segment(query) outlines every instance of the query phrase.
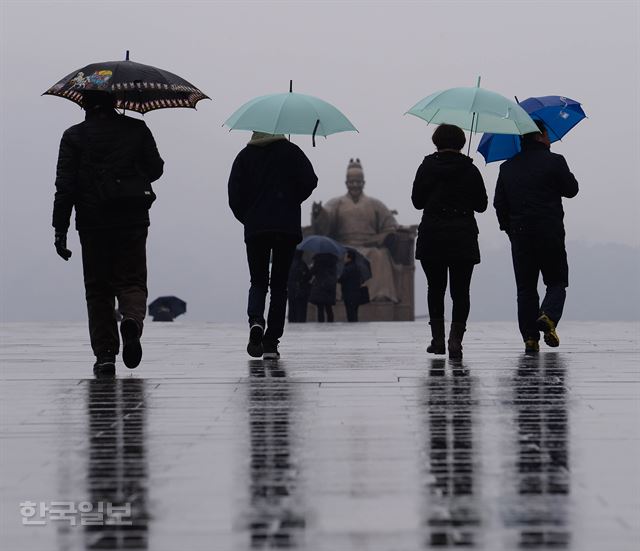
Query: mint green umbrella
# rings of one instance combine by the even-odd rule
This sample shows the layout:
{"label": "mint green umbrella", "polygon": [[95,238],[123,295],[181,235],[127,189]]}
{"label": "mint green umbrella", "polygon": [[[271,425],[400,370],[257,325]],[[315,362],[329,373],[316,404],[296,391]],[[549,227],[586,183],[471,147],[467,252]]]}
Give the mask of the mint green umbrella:
{"label": "mint green umbrella", "polygon": [[480,77],[476,87],[462,87],[449,89],[432,94],[423,99],[406,112],[435,124],[452,124],[473,132],[490,132],[496,134],[524,134],[538,131],[537,127],[526,111],[515,102],[495,92],[480,88]]}
{"label": "mint green umbrella", "polygon": [[234,112],[224,123],[229,129],[258,131],[273,134],[287,134],[312,135],[315,143],[315,135],[327,136],[334,133],[357,130],[344,114],[332,105],[316,97],[292,92],[290,87],[290,92],[286,93],[264,95],[250,100]]}

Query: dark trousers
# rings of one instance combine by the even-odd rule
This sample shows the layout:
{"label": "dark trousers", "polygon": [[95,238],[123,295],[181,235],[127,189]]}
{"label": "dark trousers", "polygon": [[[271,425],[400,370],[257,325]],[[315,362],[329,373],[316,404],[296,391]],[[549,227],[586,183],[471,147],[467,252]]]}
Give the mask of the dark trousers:
{"label": "dark trousers", "polygon": [[331,304],[316,304],[317,312],[317,322],[325,322],[325,311],[326,313],[326,318],[327,322],[333,322],[334,318],[333,309]]}
{"label": "dark trousers", "polygon": [[[520,331],[524,339],[532,338],[539,339],[539,331],[536,326],[536,320],[543,312],[558,325],[562,315],[568,284],[568,267],[566,251],[563,237],[551,236],[544,238],[537,236],[521,235],[517,234],[511,236],[512,257],[517,289],[518,319]],[[540,273],[547,289],[541,305],[537,288]]]}
{"label": "dark trousers", "polygon": [[358,322],[358,313],[359,303],[345,302],[345,307],[347,319],[348,322]]}
{"label": "dark trousers", "polygon": [[[249,292],[247,313],[249,320],[249,324],[258,323],[265,325],[264,313],[267,291],[270,290],[270,301],[264,337],[264,341],[278,342],[283,333],[286,313],[287,297],[287,283],[290,267],[294,256],[297,240],[294,236],[278,233],[264,233],[250,238],[246,241],[246,246],[251,285]],[[271,272],[269,268],[269,262],[271,258]]]}
{"label": "dark trousers", "polygon": [[463,262],[452,264],[448,264],[444,262],[431,260],[421,260],[421,264],[426,276],[428,285],[427,300],[430,319],[435,320],[444,319],[445,307],[444,299],[447,287],[447,275],[448,273],[450,294],[453,304],[451,322],[466,323],[470,309],[470,301],[469,290],[474,264],[469,262]]}
{"label": "dark trousers", "polygon": [[299,297],[293,297],[289,296],[288,305],[288,321],[294,323],[303,323],[307,321],[307,310],[308,300],[307,296]]}
{"label": "dark trousers", "polygon": [[138,322],[141,330],[145,316],[148,292],[147,287],[146,244],[148,228],[139,228],[106,230],[80,233],[84,278],[91,345],[95,356],[117,354],[119,350],[119,337],[115,309],[115,299],[117,298],[119,310],[123,317],[132,318]]}

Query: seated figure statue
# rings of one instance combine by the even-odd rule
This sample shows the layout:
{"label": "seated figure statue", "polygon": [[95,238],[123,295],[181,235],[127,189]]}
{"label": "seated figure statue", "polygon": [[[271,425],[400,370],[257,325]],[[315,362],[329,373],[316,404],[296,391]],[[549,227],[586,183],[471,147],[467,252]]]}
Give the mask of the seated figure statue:
{"label": "seated figure statue", "polygon": [[390,250],[393,246],[395,235],[398,225],[391,211],[380,201],[364,194],[363,189],[365,182],[362,166],[359,159],[351,159],[348,166],[346,178],[347,194],[331,199],[323,206],[321,202],[312,204],[312,229],[314,234],[328,236],[345,245],[355,248],[367,258],[371,264],[372,278],[366,283],[371,301],[386,301],[399,302],[393,258]]}

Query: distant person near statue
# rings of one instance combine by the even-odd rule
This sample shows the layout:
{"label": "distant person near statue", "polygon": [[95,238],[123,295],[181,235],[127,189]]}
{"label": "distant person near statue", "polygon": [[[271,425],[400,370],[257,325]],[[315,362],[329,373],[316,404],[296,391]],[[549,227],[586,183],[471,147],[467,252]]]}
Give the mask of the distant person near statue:
{"label": "distant person near statue", "polygon": [[312,276],[309,302],[315,305],[317,309],[317,322],[325,322],[325,313],[326,315],[326,322],[333,322],[334,318],[333,307],[336,303],[337,267],[338,258],[332,253],[316,253],[313,258],[313,263],[310,271]]}
{"label": "distant person near statue", "polygon": [[309,296],[311,288],[311,273],[303,257],[305,251],[296,249],[294,258],[289,273],[287,286],[288,300],[288,321],[292,323],[303,323],[307,321],[307,308]]}

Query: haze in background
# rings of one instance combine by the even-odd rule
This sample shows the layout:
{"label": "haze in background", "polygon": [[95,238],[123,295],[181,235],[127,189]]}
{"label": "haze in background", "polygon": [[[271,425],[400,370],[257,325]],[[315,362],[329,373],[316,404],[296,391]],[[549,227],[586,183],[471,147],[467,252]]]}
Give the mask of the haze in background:
{"label": "haze in background", "polygon": [[[333,135],[311,148],[311,137],[292,137],[312,159],[320,185],[303,208],[303,223],[309,223],[311,202],[342,195],[348,158],[360,157],[367,181],[365,192],[397,210],[400,224],[417,224],[420,216],[409,201],[414,174],[424,155],[433,152],[430,137],[434,127],[403,113],[424,96],[443,88],[474,85],[479,74],[484,87],[522,99],[530,96],[559,94],[580,100],[589,117],[552,149],[565,155],[582,188],[578,197],[565,203],[571,283],[565,317],[575,319],[639,319],[639,279],[640,149],[640,8],[638,2],[320,2],[12,2],[1,3],[1,82],[0,313],[2,320],[84,320],[86,316],[79,244],[75,230],[68,233],[73,257],[67,264],[54,254],[51,215],[58,144],[64,129],[82,120],[84,112],[67,100],[39,95],[66,74],[91,62],[120,59],[129,48],[133,60],[165,68],[186,78],[214,99],[200,103],[197,111],[175,109],[153,112],[145,116],[166,162],[165,175],[155,186],[159,197],[153,209],[148,251],[150,297],[174,293],[188,302],[187,320],[243,321],[249,282],[241,228],[227,207],[226,183],[233,159],[249,138],[248,132],[228,132],[221,124],[240,104],[257,95],[288,90],[289,79],[293,79],[294,90],[318,96],[339,106],[361,132]],[[478,218],[483,258],[472,287],[472,319],[513,319],[515,314],[515,291],[506,237],[499,232],[492,207]],[[471,149],[492,197],[499,164],[486,165],[476,150],[477,136]],[[424,275],[416,270],[416,313],[426,313]]]}

